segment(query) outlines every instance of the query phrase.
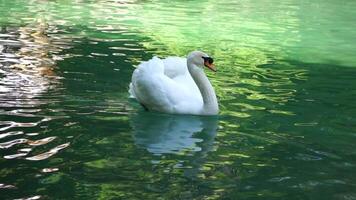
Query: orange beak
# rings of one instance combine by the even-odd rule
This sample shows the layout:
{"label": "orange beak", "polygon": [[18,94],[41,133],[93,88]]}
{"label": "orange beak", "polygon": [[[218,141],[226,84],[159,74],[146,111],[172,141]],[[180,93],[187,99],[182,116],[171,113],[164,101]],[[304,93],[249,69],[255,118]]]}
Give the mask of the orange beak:
{"label": "orange beak", "polygon": [[205,61],[204,64],[206,67],[215,72],[217,71],[214,64],[212,63],[207,62],[209,61]]}

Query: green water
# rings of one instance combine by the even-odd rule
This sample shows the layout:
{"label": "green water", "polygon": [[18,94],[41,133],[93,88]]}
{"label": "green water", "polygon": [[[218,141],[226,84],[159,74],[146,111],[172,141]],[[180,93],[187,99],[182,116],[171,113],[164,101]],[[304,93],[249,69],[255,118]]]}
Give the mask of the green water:
{"label": "green water", "polygon": [[[284,1],[268,0],[259,1],[245,0],[234,1],[102,0],[55,1],[37,0],[28,1],[12,0],[0,0],[0,199],[237,199],[329,199],[356,200],[356,88],[356,1],[288,0]],[[185,56],[189,51],[202,49],[214,58],[219,73],[207,73],[218,95],[221,111],[219,117],[177,116],[145,112],[135,101],[128,98],[128,87],[135,65],[156,55],[163,57],[169,55]]]}

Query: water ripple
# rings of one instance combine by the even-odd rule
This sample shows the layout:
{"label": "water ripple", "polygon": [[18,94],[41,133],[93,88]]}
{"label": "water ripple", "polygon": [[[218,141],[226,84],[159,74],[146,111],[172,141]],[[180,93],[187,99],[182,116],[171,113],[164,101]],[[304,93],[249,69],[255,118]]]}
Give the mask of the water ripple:
{"label": "water ripple", "polygon": [[30,157],[25,158],[25,159],[33,161],[38,161],[46,159],[56,154],[61,150],[69,146],[70,144],[71,143],[67,143],[60,145],[54,148],[47,152],[43,153]]}
{"label": "water ripple", "polygon": [[41,172],[46,173],[50,173],[55,172],[59,170],[58,168],[43,168],[41,171]]}
{"label": "water ripple", "polygon": [[54,140],[56,138],[55,136],[53,137],[48,137],[43,139],[32,141],[30,140],[26,143],[29,144],[31,146],[38,146],[46,144]]}
{"label": "water ripple", "polygon": [[20,138],[22,139],[16,139],[11,141],[0,143],[0,148],[3,149],[7,149],[17,144],[21,144],[29,142],[28,141],[28,139]]}
{"label": "water ripple", "polygon": [[37,195],[35,196],[22,198],[16,199],[13,200],[37,200],[41,198],[43,196]]}
{"label": "water ripple", "polygon": [[22,131],[11,131],[13,132],[9,132],[0,134],[0,139],[1,139],[9,136],[20,135],[25,133]]}
{"label": "water ripple", "polygon": [[12,185],[0,183],[0,189],[15,189],[16,187]]}
{"label": "water ripple", "polygon": [[20,122],[6,121],[2,121],[0,124],[0,126],[5,125],[5,127],[0,128],[0,131],[4,131],[9,129],[12,128],[19,127],[23,128],[28,127],[34,127],[38,125],[38,124],[42,122],[41,121],[37,122],[26,122],[28,123]]}
{"label": "water ripple", "polygon": [[3,157],[6,159],[13,159],[25,156],[29,153],[18,153],[17,154],[7,155]]}

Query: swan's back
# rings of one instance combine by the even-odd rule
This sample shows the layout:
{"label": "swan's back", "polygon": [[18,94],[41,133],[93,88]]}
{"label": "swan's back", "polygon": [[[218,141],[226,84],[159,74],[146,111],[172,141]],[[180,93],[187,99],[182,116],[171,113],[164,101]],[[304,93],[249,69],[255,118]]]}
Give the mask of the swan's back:
{"label": "swan's back", "polygon": [[168,57],[165,59],[160,59],[154,56],[151,60],[140,63],[133,73],[129,91],[132,98],[135,98],[148,109],[161,112],[183,114],[197,114],[201,109],[203,105],[202,97],[198,88],[191,76],[187,68],[187,61],[185,58],[175,57]]}

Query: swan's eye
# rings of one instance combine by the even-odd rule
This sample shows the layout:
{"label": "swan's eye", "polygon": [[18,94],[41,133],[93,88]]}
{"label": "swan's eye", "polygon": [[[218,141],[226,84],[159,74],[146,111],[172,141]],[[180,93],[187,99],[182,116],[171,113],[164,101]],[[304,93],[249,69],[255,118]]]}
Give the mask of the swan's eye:
{"label": "swan's eye", "polygon": [[202,57],[204,60],[204,62],[208,62],[210,64],[214,63],[213,62],[213,58],[209,57]]}

